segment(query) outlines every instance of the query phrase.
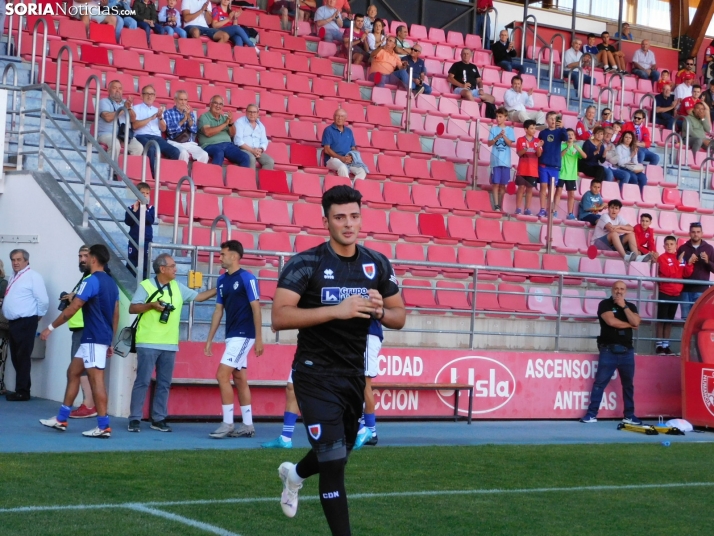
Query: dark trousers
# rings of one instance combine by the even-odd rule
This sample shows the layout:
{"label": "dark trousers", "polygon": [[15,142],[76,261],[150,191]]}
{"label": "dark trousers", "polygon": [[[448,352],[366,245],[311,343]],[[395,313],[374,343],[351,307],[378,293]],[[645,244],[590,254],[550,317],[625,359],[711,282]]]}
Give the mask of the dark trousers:
{"label": "dark trousers", "polygon": [[666,129],[673,130],[675,121],[674,117],[671,113],[667,112],[663,112],[661,113],[657,113],[656,116],[655,121],[657,125],[663,125]]}
{"label": "dark trousers", "polygon": [[[173,146],[160,136],[148,135],[136,135],[135,138],[145,147],[148,142],[152,140],[156,141],[159,146],[161,155],[172,160],[178,160],[180,155],[180,149]],[[147,152],[147,155],[152,175],[155,176],[155,171],[154,167],[156,155],[155,147],[152,143]]]}
{"label": "dark trousers", "polygon": [[208,153],[212,160],[212,163],[218,165],[223,165],[224,158],[241,167],[250,167],[250,159],[246,153],[232,143],[230,142],[221,142],[223,143],[212,144],[203,148]]}
{"label": "dark trousers", "polygon": [[624,417],[631,417],[635,415],[634,402],[634,387],[633,383],[635,371],[635,367],[634,350],[632,349],[625,353],[621,354],[616,354],[612,352],[606,347],[601,347],[599,355],[598,368],[592,390],[587,414],[593,416],[597,416],[605,389],[615,371],[619,372],[621,382],[622,386],[624,406]]}
{"label": "dark trousers", "polygon": [[159,23],[155,23],[153,29],[149,24],[144,21],[137,21],[137,26],[145,31],[147,38],[147,42],[150,42],[151,38],[151,34],[152,32],[157,34],[162,35],[166,33],[164,26]]}
{"label": "dark trousers", "polygon": [[38,323],[38,316],[34,316],[16,319],[9,322],[9,340],[11,356],[11,360],[16,372],[16,383],[15,392],[21,395],[30,395],[31,383],[31,356],[33,349],[37,331]]}
{"label": "dark trousers", "polygon": [[[136,276],[136,271],[134,268],[138,263],[138,249],[129,244],[128,247],[128,258],[129,262],[126,264],[127,268],[133,276]],[[148,278],[149,268],[151,261],[148,256],[148,242],[145,242],[144,257],[143,279]]]}

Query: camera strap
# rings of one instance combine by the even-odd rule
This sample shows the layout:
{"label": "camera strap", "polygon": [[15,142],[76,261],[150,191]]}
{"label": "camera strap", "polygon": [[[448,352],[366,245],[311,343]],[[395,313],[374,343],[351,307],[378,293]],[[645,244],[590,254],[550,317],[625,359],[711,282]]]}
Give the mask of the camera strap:
{"label": "camera strap", "polygon": [[[131,330],[136,330],[138,326],[140,320],[144,313],[140,313],[135,319],[131,325]],[[150,295],[146,301],[143,303],[147,304],[153,301],[153,299],[161,292],[161,288],[159,285],[159,287],[154,293]],[[171,297],[171,293],[169,290],[169,294]],[[157,284],[158,286],[158,282],[157,280]]]}
{"label": "camera strap", "polygon": [[72,292],[76,292],[79,288],[84,280],[86,276],[86,273],[83,273],[83,274],[78,282],[73,289]]}
{"label": "camera strap", "polygon": [[158,291],[156,292],[160,292],[163,297],[164,291],[165,287],[168,291],[169,299],[172,305],[174,304],[172,303],[173,297],[171,288],[170,283],[170,282],[163,286],[159,284],[158,279],[158,277],[155,277],[155,281]]}

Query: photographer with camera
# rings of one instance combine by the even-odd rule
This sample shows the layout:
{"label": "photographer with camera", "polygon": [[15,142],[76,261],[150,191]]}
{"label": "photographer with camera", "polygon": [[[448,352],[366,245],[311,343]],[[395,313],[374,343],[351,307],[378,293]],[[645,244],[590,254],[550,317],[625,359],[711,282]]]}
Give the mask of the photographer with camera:
{"label": "photographer with camera", "polygon": [[152,373],[156,368],[156,386],[151,414],[151,428],[163,432],[172,432],[166,422],[168,399],[176,354],[179,348],[179,323],[183,304],[192,301],[202,302],[216,296],[216,288],[199,293],[176,281],[177,266],[173,258],[167,253],[161,253],[153,262],[154,277],[146,279],[137,287],[129,309],[129,314],[140,314],[136,335],[136,346],[138,358],[137,374],[132,391],[128,431],[133,432],[140,432],[140,423],[147,391],[151,380]]}

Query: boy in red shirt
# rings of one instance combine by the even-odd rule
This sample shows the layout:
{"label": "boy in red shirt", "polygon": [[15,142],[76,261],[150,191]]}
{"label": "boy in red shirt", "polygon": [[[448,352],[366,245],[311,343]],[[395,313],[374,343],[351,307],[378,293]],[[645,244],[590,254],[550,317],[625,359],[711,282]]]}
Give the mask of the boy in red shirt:
{"label": "boy in red shirt", "polygon": [[646,256],[641,260],[646,262],[652,260],[656,261],[659,256],[655,248],[655,244],[654,231],[650,227],[652,219],[651,215],[647,213],[643,213],[640,217],[640,224],[634,225],[634,230],[639,254]]}
{"label": "boy in red shirt", "polygon": [[[524,121],[525,136],[520,138],[516,142],[516,148],[519,159],[517,170],[516,183],[518,187],[516,194],[516,209],[515,214],[531,215],[530,205],[532,198],[533,189],[538,182],[538,159],[542,152],[542,141],[536,137],[536,123],[533,119]],[[520,209],[522,201],[525,193],[525,202],[523,211]]]}
{"label": "boy in red shirt", "polygon": [[[659,283],[659,297],[660,303],[657,304],[657,319],[667,321],[657,323],[655,335],[658,340],[656,344],[656,355],[673,355],[669,347],[669,339],[672,327],[672,323],[679,305],[680,295],[683,289],[683,284],[673,283]],[[683,252],[680,258],[676,258],[677,242],[675,236],[667,236],[664,243],[665,251],[657,260],[658,266],[658,276],[663,278],[678,279],[689,277],[694,269],[694,262],[692,258],[685,262]]]}
{"label": "boy in red shirt", "polygon": [[692,85],[692,96],[682,99],[680,106],[678,110],[678,115],[691,115],[691,113],[697,103],[702,102],[700,98],[701,97],[702,89],[700,85]]}

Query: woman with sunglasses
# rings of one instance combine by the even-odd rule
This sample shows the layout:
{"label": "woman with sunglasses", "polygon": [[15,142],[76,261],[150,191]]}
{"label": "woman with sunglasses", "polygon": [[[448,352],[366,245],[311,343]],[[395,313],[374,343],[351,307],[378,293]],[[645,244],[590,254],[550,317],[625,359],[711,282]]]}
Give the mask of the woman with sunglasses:
{"label": "woman with sunglasses", "polygon": [[620,180],[620,185],[628,184],[638,184],[641,192],[647,183],[647,178],[644,172],[644,166],[638,162],[638,149],[634,134],[630,131],[624,131],[616,148],[618,159],[618,167],[612,171],[614,176]]}
{"label": "woman with sunglasses", "polygon": [[603,128],[609,127],[613,125],[613,121],[612,112],[610,108],[604,108],[601,113],[601,117],[600,124]]}

